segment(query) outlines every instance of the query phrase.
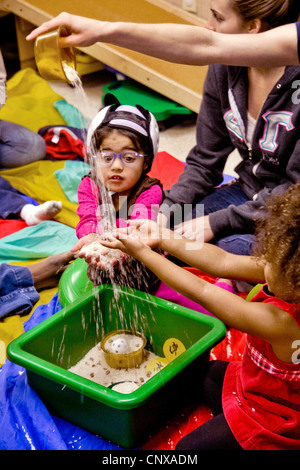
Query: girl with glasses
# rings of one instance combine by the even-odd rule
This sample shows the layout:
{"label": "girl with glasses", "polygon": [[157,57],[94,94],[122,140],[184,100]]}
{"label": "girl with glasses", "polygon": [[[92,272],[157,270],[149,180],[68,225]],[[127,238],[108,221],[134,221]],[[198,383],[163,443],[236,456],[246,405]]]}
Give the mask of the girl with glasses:
{"label": "girl with glasses", "polygon": [[158,280],[149,270],[145,270],[134,260],[117,250],[103,249],[101,242],[103,233],[116,227],[123,227],[127,225],[127,219],[135,219],[139,218],[156,220],[159,207],[163,198],[162,185],[158,179],[147,176],[158,149],[159,133],[157,122],[152,114],[140,106],[133,106],[121,105],[114,96],[109,94],[105,98],[105,106],[94,118],[88,130],[87,141],[88,152],[92,168],[90,173],[83,178],[78,189],[78,208],[77,212],[80,218],[76,231],[79,241],[73,248],[73,251],[80,250],[79,256],[86,259],[88,266],[88,276],[96,284],[107,282],[114,282],[145,290],[152,289]]}
{"label": "girl with glasses", "polygon": [[[84,258],[88,265],[88,277],[97,285],[105,283],[114,283],[146,291],[158,297],[201,312],[208,313],[201,305],[185,297],[162,282],[147,268],[140,262],[121,251],[104,247],[103,242],[116,227],[123,228],[128,225],[127,220],[147,219],[156,222],[159,207],[163,199],[162,185],[159,180],[147,176],[158,148],[159,133],[157,123],[153,115],[141,107],[121,106],[113,96],[108,94],[105,98],[106,102],[113,99],[115,104],[107,106],[96,115],[89,128],[87,138],[87,146],[92,168],[91,172],[82,179],[78,189],[78,200],[79,204],[77,212],[80,218],[76,231],[79,240],[70,251],[79,251],[79,257]],[[232,286],[217,280],[216,283],[227,290],[233,291]],[[115,221],[111,217],[110,210],[114,211]],[[110,196],[105,199],[107,190]]]}
{"label": "girl with glasses", "polygon": [[[140,262],[121,251],[104,247],[103,242],[116,227],[121,228],[128,226],[128,218],[132,221],[145,219],[156,222],[159,207],[163,199],[163,192],[160,180],[146,176],[150,170],[158,148],[159,133],[157,123],[153,115],[140,106],[121,106],[114,96],[108,94],[105,98],[106,102],[113,99],[115,104],[107,106],[96,115],[88,129],[87,140],[88,155],[90,156],[92,169],[90,173],[83,178],[78,189],[78,200],[79,204],[77,212],[80,218],[76,231],[79,240],[70,251],[79,251],[79,257],[84,258],[88,265],[88,277],[97,285],[105,283],[114,283],[146,291],[158,297],[201,312],[210,314],[201,305],[187,298],[160,281],[153,273]],[[233,286],[216,279],[216,284],[234,293]],[[114,211],[115,221],[111,217],[110,210]],[[109,194],[106,199],[106,190]]]}

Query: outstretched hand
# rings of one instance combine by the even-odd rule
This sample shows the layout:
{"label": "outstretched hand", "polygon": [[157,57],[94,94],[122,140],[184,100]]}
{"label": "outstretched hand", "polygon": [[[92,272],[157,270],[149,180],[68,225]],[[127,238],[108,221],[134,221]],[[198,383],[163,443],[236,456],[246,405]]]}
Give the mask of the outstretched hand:
{"label": "outstretched hand", "polygon": [[[77,252],[77,256],[85,259],[88,264],[92,264],[102,269],[106,263],[105,257],[112,259],[111,250],[118,250],[118,255],[112,263],[117,267],[126,260],[126,254],[138,259],[141,250],[146,249],[153,249],[159,247],[159,242],[163,231],[171,232],[166,229],[163,229],[155,222],[148,219],[137,219],[128,221],[129,227],[116,229],[114,233],[110,235],[100,235],[92,233],[80,239],[71,249],[72,252]],[[99,249],[94,248],[96,243]],[[124,256],[119,256],[121,251]]]}
{"label": "outstretched hand", "polygon": [[129,226],[125,228],[120,228],[116,230],[114,234],[108,237],[100,243],[107,247],[120,250],[137,259],[142,250],[155,248],[159,246],[160,228],[157,223],[148,219],[137,219],[128,221]]}
{"label": "outstretched hand", "polygon": [[71,261],[73,261],[75,257],[73,252],[69,251],[63,253],[50,256],[41,261],[32,264],[28,266],[28,268],[32,275],[35,288],[38,290],[51,287],[56,287],[62,274],[66,269]]}
{"label": "outstretched hand", "polygon": [[147,219],[136,219],[128,221],[129,227],[117,229],[114,234],[101,242],[104,246],[112,248],[119,249],[123,251],[131,256],[139,259],[139,254],[142,249],[152,249],[161,248],[161,244],[162,240],[170,240],[174,238],[182,238],[181,236],[166,228],[161,227],[160,223]]}
{"label": "outstretched hand", "polygon": [[[56,17],[44,23],[39,27],[33,30],[26,38],[28,40],[33,40],[40,35],[53,30],[63,25],[67,30],[69,34],[66,36],[60,38],[60,47],[79,46],[89,46],[95,43],[98,39],[96,33],[101,22],[92,19],[70,14],[63,12]],[[94,30],[95,34],[92,34]]]}
{"label": "outstretched hand", "polygon": [[143,241],[143,243],[151,248],[155,248],[158,247],[161,235],[161,229],[160,225],[156,222],[148,219],[134,219],[128,221],[130,229],[129,234],[130,234],[139,238]]}
{"label": "outstretched hand", "polygon": [[98,241],[100,244],[102,242],[100,235],[99,235],[95,233],[91,233],[86,236],[83,237],[77,241],[75,245],[71,248],[70,252],[76,253],[77,251],[77,257],[84,258],[85,258],[88,263],[92,260],[87,258],[91,257],[88,253],[86,257],[86,253],[85,248],[86,248],[92,243]]}
{"label": "outstretched hand", "polygon": [[199,217],[183,222],[175,227],[174,230],[175,234],[182,236],[189,240],[196,241],[207,242],[211,241],[214,237],[214,233],[212,231],[208,215]]}
{"label": "outstretched hand", "polygon": [[108,248],[120,250],[124,252],[128,255],[138,259],[138,255],[145,249],[151,249],[148,245],[144,243],[144,240],[139,236],[138,232],[130,227],[125,228],[117,229],[114,234],[109,236],[104,240],[102,241],[102,245]]}
{"label": "outstretched hand", "polygon": [[92,265],[100,269],[105,270],[109,270],[112,268],[119,268],[122,263],[127,259],[127,255],[119,250],[115,250],[109,247],[105,247],[103,242],[103,238],[99,235],[95,233],[92,233],[82,238],[72,247],[71,251],[76,253],[78,258],[84,258],[88,265]]}

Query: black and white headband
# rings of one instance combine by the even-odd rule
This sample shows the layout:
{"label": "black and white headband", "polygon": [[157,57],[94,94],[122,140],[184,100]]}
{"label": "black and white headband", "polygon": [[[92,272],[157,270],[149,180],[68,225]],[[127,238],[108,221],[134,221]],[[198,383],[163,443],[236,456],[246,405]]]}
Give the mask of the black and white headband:
{"label": "black and white headband", "polygon": [[93,119],[88,129],[87,136],[87,148],[89,153],[93,153],[92,142],[95,131],[106,125],[117,128],[126,129],[145,139],[149,139],[150,148],[148,154],[154,159],[158,151],[159,139],[159,130],[157,122],[153,114],[141,106],[121,105],[113,95],[106,95],[110,101],[114,100],[114,104],[105,107],[99,111]]}

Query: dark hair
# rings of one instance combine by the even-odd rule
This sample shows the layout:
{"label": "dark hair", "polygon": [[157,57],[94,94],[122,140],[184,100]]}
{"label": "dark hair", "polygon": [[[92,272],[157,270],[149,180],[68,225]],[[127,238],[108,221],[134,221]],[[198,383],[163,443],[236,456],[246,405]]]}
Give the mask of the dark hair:
{"label": "dark hair", "polygon": [[269,29],[282,25],[296,22],[298,20],[300,13],[300,4],[299,0],[233,0],[233,10],[246,22],[255,19],[260,19],[265,26]]}
{"label": "dark hair", "polygon": [[145,154],[146,170],[144,170],[144,174],[150,171],[152,165],[153,159],[151,156],[147,156],[147,152],[149,147],[149,143],[148,139],[144,139],[139,136],[133,132],[129,130],[119,128],[111,127],[108,124],[95,131],[93,138],[93,144],[97,150],[99,149],[104,138],[105,138],[115,129],[121,134],[129,138],[135,146],[136,150]]}
{"label": "dark hair", "polygon": [[254,256],[271,263],[276,269],[278,273],[281,273],[287,284],[287,289],[291,290],[300,289],[300,241],[299,237],[300,231],[300,182],[294,184],[285,192],[281,195],[270,197],[267,202],[266,209],[266,215],[257,220],[257,225],[256,242],[254,248]]}

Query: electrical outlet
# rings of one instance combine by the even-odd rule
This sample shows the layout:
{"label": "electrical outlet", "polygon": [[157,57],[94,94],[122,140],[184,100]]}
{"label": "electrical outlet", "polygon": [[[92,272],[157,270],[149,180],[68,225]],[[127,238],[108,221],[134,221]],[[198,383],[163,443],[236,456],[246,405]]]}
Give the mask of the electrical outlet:
{"label": "electrical outlet", "polygon": [[195,13],[197,13],[197,0],[182,0],[182,8],[187,11]]}

